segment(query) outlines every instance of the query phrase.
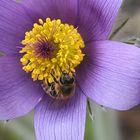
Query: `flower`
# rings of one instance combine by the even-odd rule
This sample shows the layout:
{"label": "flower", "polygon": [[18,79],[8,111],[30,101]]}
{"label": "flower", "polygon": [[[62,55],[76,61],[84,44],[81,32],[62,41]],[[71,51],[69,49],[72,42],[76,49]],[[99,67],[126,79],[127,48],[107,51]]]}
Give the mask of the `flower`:
{"label": "flower", "polygon": [[[86,115],[86,107],[87,97],[104,106],[120,110],[126,110],[140,103],[140,98],[139,89],[140,81],[139,77],[140,73],[139,58],[140,52],[139,48],[129,45],[113,41],[109,41],[108,38],[113,23],[122,2],[122,0],[61,0],[23,0],[19,1],[11,0],[0,0],[0,49],[5,55],[0,58],[0,119],[3,120],[8,120],[22,116],[29,112],[35,107],[35,117],[34,121],[37,140],[55,140],[53,139],[62,140],[82,140],[84,136],[85,121]],[[41,32],[42,27],[39,27],[39,34],[38,38],[40,38],[37,43],[33,33],[33,44],[28,45],[27,33],[25,37],[25,32],[29,32],[33,30],[33,24],[38,23],[38,19],[42,26],[47,17],[56,20],[61,20],[64,25],[67,24],[69,30],[73,26],[76,30],[76,39],[80,40],[84,40],[84,49],[80,50],[80,46],[78,44],[78,51],[81,59],[78,58],[78,63],[73,63],[76,65],[69,68],[72,77],[73,75],[73,71],[76,70],[76,87],[74,95],[67,100],[57,100],[50,97],[46,94],[41,85],[41,79],[47,78],[50,83],[54,78],[45,77],[33,75],[32,79],[30,67],[23,68],[30,61],[29,57],[24,57],[23,53],[30,54],[30,49],[28,46],[34,46],[38,48],[32,50],[44,58],[49,54],[44,53],[44,48],[50,52],[49,57],[56,56],[53,52],[55,45],[54,41],[43,44],[42,38],[39,37]],[[60,77],[59,70],[53,75]],[[64,60],[62,62],[63,69],[69,70],[63,66]],[[66,54],[69,50],[68,46],[65,52]],[[35,53],[31,53],[31,57],[32,59]],[[75,54],[71,53],[74,59]],[[41,60],[39,64],[43,64]],[[39,72],[36,74],[43,74]],[[60,57],[63,59],[63,55]],[[24,49],[25,47],[29,49]]]}

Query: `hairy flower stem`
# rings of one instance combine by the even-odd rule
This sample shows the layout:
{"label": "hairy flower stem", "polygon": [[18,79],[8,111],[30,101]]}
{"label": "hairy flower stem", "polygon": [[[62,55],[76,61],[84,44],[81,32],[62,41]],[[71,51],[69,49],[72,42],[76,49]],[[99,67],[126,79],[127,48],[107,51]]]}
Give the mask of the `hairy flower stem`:
{"label": "hairy flower stem", "polygon": [[112,39],[116,36],[116,33],[117,35],[119,31],[125,26],[129,19],[128,17],[116,30],[112,33],[109,39],[111,40]]}

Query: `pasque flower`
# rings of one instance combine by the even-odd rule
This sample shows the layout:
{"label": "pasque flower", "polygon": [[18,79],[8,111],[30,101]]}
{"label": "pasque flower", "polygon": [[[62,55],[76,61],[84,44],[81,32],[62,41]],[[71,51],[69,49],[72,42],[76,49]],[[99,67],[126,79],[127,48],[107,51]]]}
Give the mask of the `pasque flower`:
{"label": "pasque flower", "polygon": [[[86,103],[88,98],[104,106],[120,110],[125,110],[137,105],[140,101],[140,64],[139,59],[140,53],[140,49],[136,47],[113,41],[109,41],[108,37],[112,27],[114,20],[123,0],[22,0],[17,2],[16,0],[0,0],[0,50],[5,54],[0,59],[0,120],[8,120],[22,116],[29,112],[35,107],[35,117],[34,121],[37,140],[83,140],[86,114]],[[67,99],[63,99],[64,96],[59,96],[59,98],[53,98],[56,94],[49,96],[47,92],[43,90],[42,82],[50,83],[58,81],[62,76],[64,71],[68,74],[66,79],[70,79],[74,77],[75,81],[75,91],[72,97]]]}

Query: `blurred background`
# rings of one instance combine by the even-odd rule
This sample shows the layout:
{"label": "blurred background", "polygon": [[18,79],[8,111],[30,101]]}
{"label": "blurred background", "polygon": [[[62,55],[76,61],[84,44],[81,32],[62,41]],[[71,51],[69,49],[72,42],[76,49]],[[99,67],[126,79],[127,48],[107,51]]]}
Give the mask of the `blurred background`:
{"label": "blurred background", "polygon": [[[114,110],[107,109],[99,106],[95,104],[91,104],[91,110],[87,109],[87,119],[86,123],[85,140],[140,140],[140,106],[138,106],[128,111],[119,112]],[[112,41],[113,40],[117,40],[125,42],[130,39],[139,41],[140,35],[140,0],[125,0],[115,24],[112,32],[117,31],[115,35],[111,36]],[[33,111],[26,116],[15,120],[5,121],[6,122],[1,121],[0,124],[0,140],[35,140],[34,130],[33,125]],[[121,30],[117,30],[120,25],[125,22],[126,21],[127,21],[121,28]]]}

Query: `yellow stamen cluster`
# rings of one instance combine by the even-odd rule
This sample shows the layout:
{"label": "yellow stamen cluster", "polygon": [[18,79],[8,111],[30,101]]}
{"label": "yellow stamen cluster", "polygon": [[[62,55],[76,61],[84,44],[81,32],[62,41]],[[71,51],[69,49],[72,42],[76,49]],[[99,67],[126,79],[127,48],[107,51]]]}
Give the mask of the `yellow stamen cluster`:
{"label": "yellow stamen cluster", "polygon": [[[63,24],[60,19],[56,20],[52,20],[48,17],[44,23],[42,19],[39,19],[39,24],[35,23],[33,29],[25,34],[25,39],[21,42],[24,46],[21,51],[19,52],[24,54],[22,58],[20,60],[23,66],[23,70],[27,72],[27,73],[31,71],[33,80],[41,80],[48,79],[49,81],[53,81],[52,74],[57,78],[60,78],[62,71],[68,72],[72,74],[75,70],[76,66],[80,64],[83,59],[84,55],[81,49],[84,48],[84,42],[81,36],[73,26],[68,24]],[[54,50],[53,55],[50,56],[52,57],[41,57],[40,53],[39,56],[36,51],[37,47],[39,47],[38,44],[42,44],[46,42],[50,42],[51,46],[48,47],[50,47]]]}

